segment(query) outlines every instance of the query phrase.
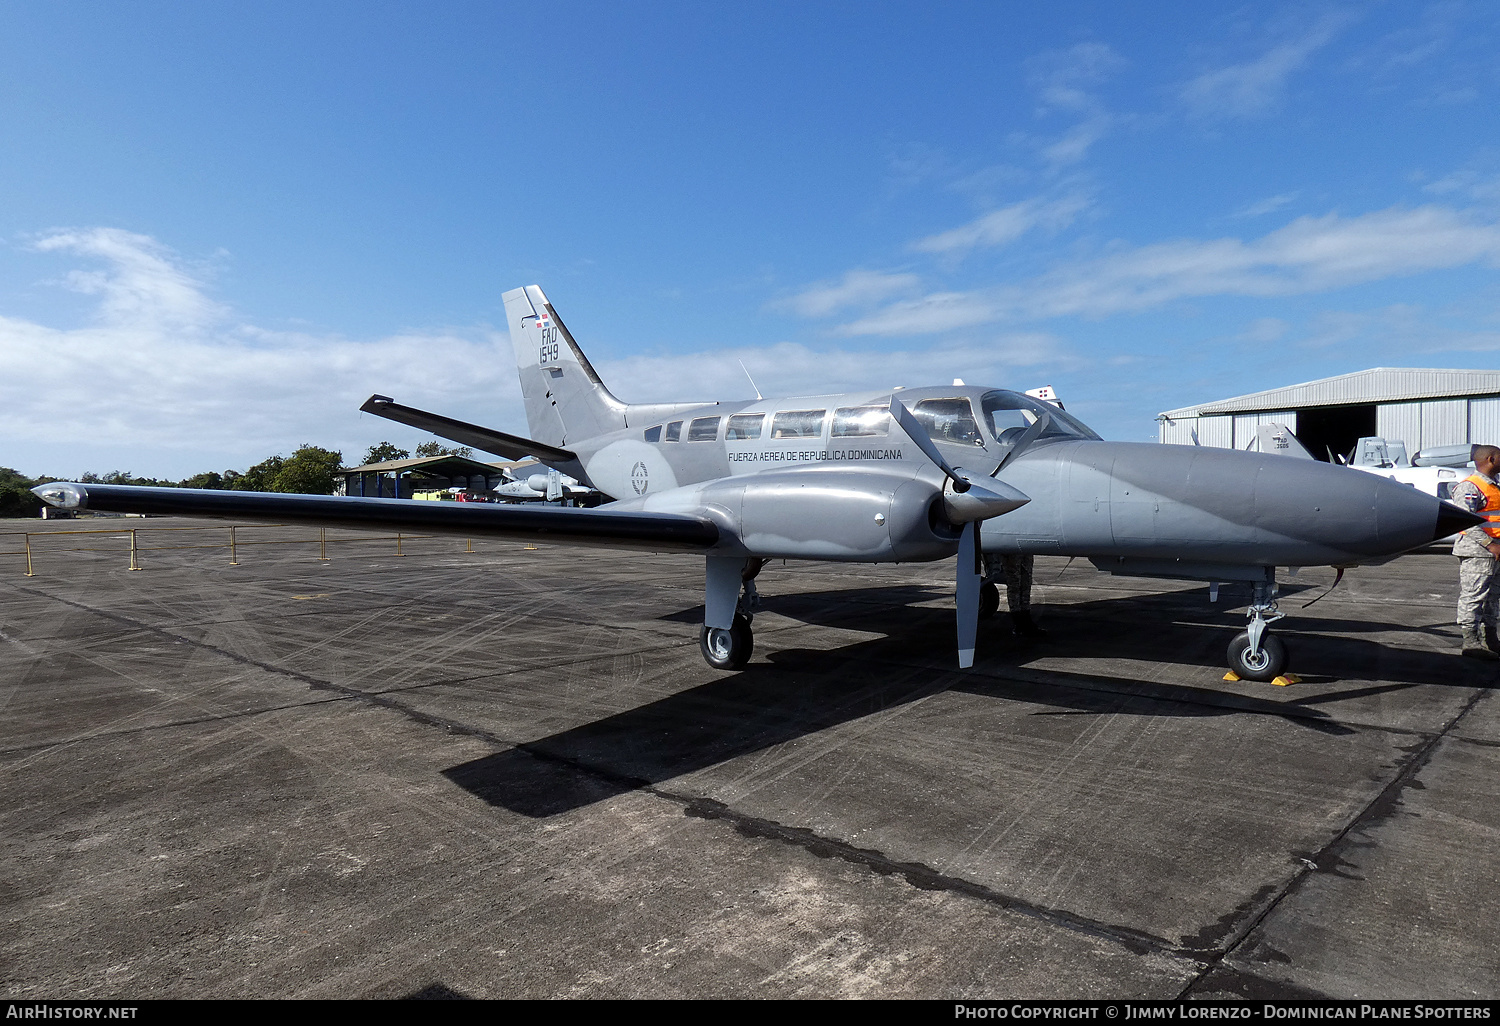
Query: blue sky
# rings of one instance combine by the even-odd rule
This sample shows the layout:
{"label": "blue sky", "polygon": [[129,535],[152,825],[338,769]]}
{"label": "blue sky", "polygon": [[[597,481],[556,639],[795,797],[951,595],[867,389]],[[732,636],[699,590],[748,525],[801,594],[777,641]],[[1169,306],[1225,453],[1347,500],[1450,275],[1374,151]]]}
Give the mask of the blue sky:
{"label": "blue sky", "polygon": [[1500,11],[1492,2],[1323,4],[905,3],[267,3],[4,3],[0,23],[0,465],[64,476],[115,469],[171,477],[247,464],[311,441],[357,457],[382,438],[409,447],[427,437],[356,411],[372,391],[506,430],[526,431],[499,296],[517,285],[540,283],[618,396],[635,401],[748,397],[741,360],[767,395],[964,380],[1020,388],[1049,384],[1106,438],[1152,440],[1158,411],[1372,366],[1495,367],[1500,341]]}

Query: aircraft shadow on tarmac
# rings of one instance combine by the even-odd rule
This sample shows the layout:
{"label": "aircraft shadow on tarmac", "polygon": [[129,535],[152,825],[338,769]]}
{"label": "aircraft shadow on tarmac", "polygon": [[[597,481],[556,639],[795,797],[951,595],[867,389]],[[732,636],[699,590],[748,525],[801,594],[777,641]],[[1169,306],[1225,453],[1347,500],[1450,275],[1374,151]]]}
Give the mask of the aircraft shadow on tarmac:
{"label": "aircraft shadow on tarmac", "polygon": [[[1351,734],[1322,706],[1419,685],[1488,686],[1494,675],[1446,654],[1404,651],[1361,639],[1307,635],[1290,638],[1305,681],[1365,683],[1351,689],[1300,696],[1279,690],[1275,701],[1213,688],[1091,674],[1033,665],[1050,653],[1220,668],[1228,638],[1244,622],[1240,613],[1203,607],[1201,590],[1048,606],[1045,621],[1052,639],[1036,643],[1009,636],[1009,619],[1002,613],[981,628],[981,655],[973,672],[952,670],[952,611],[935,604],[946,596],[940,587],[904,586],[767,597],[764,611],[807,623],[878,633],[878,637],[827,650],[775,647],[787,634],[767,631],[760,641],[767,652],[743,670],[623,712],[445,770],[444,776],[487,802],[533,818],[557,815],[949,690],[1045,707],[1035,715],[1099,715],[1125,712],[1145,716],[1269,715],[1327,734]],[[701,609],[686,609],[662,619],[701,621]],[[1345,620],[1305,621],[1321,631],[1342,629]],[[1401,631],[1402,626],[1360,624],[1353,628]],[[1224,631],[1202,626],[1222,618]],[[1192,622],[1172,623],[1178,613]]]}

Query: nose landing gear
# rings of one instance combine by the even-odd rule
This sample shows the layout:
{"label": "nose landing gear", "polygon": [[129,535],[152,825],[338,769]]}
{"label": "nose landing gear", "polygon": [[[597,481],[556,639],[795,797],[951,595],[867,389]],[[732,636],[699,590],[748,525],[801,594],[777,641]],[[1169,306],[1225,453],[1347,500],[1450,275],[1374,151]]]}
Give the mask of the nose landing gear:
{"label": "nose landing gear", "polygon": [[1247,629],[1234,637],[1227,648],[1228,666],[1239,678],[1263,682],[1273,681],[1287,669],[1288,655],[1284,644],[1277,638],[1267,633],[1270,624],[1286,615],[1276,608],[1276,585],[1273,580],[1254,583],[1252,602],[1248,611],[1250,622]]}

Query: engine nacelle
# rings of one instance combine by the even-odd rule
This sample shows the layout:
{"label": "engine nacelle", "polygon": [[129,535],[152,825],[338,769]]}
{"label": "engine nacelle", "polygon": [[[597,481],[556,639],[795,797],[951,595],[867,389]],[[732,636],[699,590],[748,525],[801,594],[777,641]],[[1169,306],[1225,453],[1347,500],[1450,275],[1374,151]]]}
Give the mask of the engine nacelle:
{"label": "engine nacelle", "polygon": [[[945,558],[956,552],[959,531],[942,516],[942,486],[907,474],[878,472],[863,468],[857,471],[814,466],[766,472],[719,480],[676,491],[693,493],[726,533],[726,543],[757,556],[860,562],[928,561]],[[668,508],[649,500],[642,508]]]}

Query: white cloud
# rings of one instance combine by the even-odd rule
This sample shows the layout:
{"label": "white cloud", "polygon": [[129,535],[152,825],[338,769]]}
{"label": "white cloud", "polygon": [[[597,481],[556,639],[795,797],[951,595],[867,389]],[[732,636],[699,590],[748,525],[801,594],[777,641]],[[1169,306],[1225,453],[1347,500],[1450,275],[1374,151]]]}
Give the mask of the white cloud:
{"label": "white cloud", "polygon": [[1081,121],[1058,138],[1040,143],[1039,150],[1044,160],[1055,169],[1082,161],[1091,147],[1112,129],[1117,119],[1107,111],[1090,87],[1100,84],[1125,65],[1125,61],[1105,43],[1080,43],[1064,50],[1047,51],[1030,58],[1026,63],[1030,83],[1040,99],[1039,114],[1062,113],[1080,117]]}
{"label": "white cloud", "polygon": [[1058,50],[1045,51],[1030,58],[1025,62],[1030,82],[1046,109],[1091,112],[1097,109],[1097,102],[1086,86],[1098,84],[1123,67],[1125,62],[1107,43],[1089,42]]}
{"label": "white cloud", "polygon": [[785,342],[766,347],[658,356],[638,356],[597,363],[601,375],[615,394],[626,401],[639,402],[706,400],[754,396],[738,361],[742,362],[765,395],[808,395],[922,384],[960,377],[975,383],[1002,385],[1015,380],[1015,373],[1023,368],[1066,368],[1077,362],[1061,339],[1047,332],[998,333],[983,342],[966,342],[929,349],[870,352],[851,349],[816,349],[797,343]]}
{"label": "white cloud", "polygon": [[1259,217],[1280,210],[1297,199],[1300,193],[1292,192],[1269,197],[1250,204],[1230,216],[1240,219]]}
{"label": "white cloud", "polygon": [[921,239],[912,245],[913,249],[920,252],[950,255],[962,255],[974,249],[1005,245],[1034,229],[1056,231],[1068,226],[1090,205],[1090,200],[1080,193],[1052,200],[1033,198],[992,211],[966,225]]}
{"label": "white cloud", "polygon": [[204,295],[202,283],[188,273],[167,249],[149,237],[117,229],[97,228],[56,232],[35,242],[34,249],[45,252],[63,252],[106,260],[110,269],[102,271],[72,270],[64,283],[76,292],[100,296],[99,318],[105,323],[120,326],[154,327],[197,330],[221,320],[227,315],[227,310]]}
{"label": "white cloud", "polygon": [[847,272],[839,281],[818,283],[793,296],[785,298],[774,305],[791,310],[805,317],[823,317],[849,307],[865,306],[885,300],[894,295],[914,291],[921,283],[917,275],[906,273],[887,273],[857,269]]}
{"label": "white cloud", "polygon": [[1459,194],[1477,202],[1489,204],[1500,203],[1500,176],[1490,167],[1472,165],[1451,173],[1424,186],[1424,191],[1437,195]]}
{"label": "white cloud", "polygon": [[1310,293],[1467,264],[1500,262],[1500,225],[1446,207],[1426,206],[1414,209],[1398,207],[1350,218],[1337,216],[1303,217],[1258,239],[1177,240],[1125,250],[1059,268],[1024,283],[968,292],[946,292],[900,302],[843,326],[839,332],[849,335],[888,335],[930,333],[1003,320],[1029,320],[1060,316],[1096,317],[1143,310],[1181,299],[1218,295],[1275,296]]}
{"label": "white cloud", "polygon": [[70,460],[49,472],[72,474],[84,469],[129,469],[151,476],[239,466],[311,442],[358,456],[367,445],[405,429],[358,414],[358,406],[376,390],[418,405],[434,402],[447,412],[502,426],[496,396],[517,391],[508,340],[500,346],[484,330],[397,335],[367,342],[271,330],[237,321],[229,308],[215,301],[175,255],[151,238],[112,229],[88,229],[54,233],[36,242],[35,249],[104,262],[103,268],[72,271],[64,283],[98,301],[92,325],[64,330],[17,318],[0,316],[0,436],[8,441],[7,462],[22,463],[27,451]]}
{"label": "white cloud", "polygon": [[1349,18],[1327,14],[1300,37],[1275,46],[1254,60],[1209,71],[1188,82],[1181,90],[1181,99],[1196,114],[1206,117],[1236,116],[1251,117],[1266,113],[1279,103],[1290,77],[1304,66],[1313,53],[1327,45],[1348,22]]}

